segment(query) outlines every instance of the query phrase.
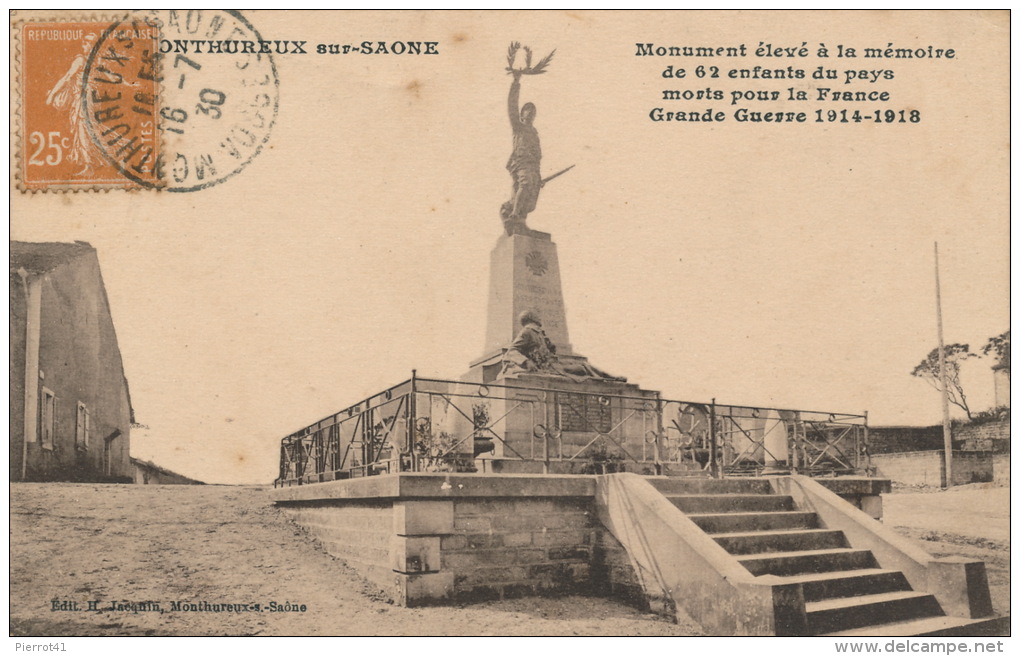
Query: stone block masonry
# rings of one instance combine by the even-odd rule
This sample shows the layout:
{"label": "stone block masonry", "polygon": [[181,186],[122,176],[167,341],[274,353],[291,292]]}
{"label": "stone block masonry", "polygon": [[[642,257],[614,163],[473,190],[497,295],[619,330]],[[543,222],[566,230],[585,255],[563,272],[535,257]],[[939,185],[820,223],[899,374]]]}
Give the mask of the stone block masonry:
{"label": "stone block masonry", "polygon": [[871,426],[868,431],[869,443],[869,448],[872,454],[900,453],[937,450],[944,445],[942,427],[938,425],[921,427],[907,426]]}
{"label": "stone block masonry", "polygon": [[[903,453],[940,450],[944,444],[943,430],[941,425],[920,427],[904,426],[887,427],[875,426],[869,427],[869,447],[872,454]],[[1010,420],[1006,418],[998,421],[958,425],[954,425],[952,429],[954,448],[964,451],[994,451],[998,453],[1008,453],[1010,441]]]}
{"label": "stone block masonry", "polygon": [[561,594],[602,590],[604,586],[593,581],[593,564],[600,526],[593,510],[593,480],[589,477],[510,475],[491,476],[431,474],[402,475],[283,488],[274,492],[277,502],[331,554],[351,565],[398,603],[410,606],[457,601],[468,601],[549,594]]}
{"label": "stone block masonry", "polygon": [[323,547],[330,554],[344,561],[359,572],[366,579],[383,589],[389,589],[393,583],[392,578],[391,558],[392,520],[393,511],[391,502],[358,500],[339,504],[316,502],[288,507],[289,512],[297,524],[305,528]]}
{"label": "stone block masonry", "polygon": [[990,451],[1000,454],[1008,454],[1010,450],[1010,422],[1008,418],[1000,421],[994,421],[981,424],[967,424],[953,429],[954,448],[959,448],[964,451]]}
{"label": "stone block masonry", "polygon": [[1002,485],[1010,486],[1010,453],[997,453],[993,455],[993,480]]}
{"label": "stone block masonry", "polygon": [[465,499],[454,501],[454,525],[452,533],[441,538],[441,556],[446,567],[454,571],[454,596],[459,599],[484,599],[534,595],[548,592],[565,593],[582,591],[590,587],[591,563],[598,527],[589,499],[546,497],[532,498]]}
{"label": "stone block masonry", "polygon": [[[878,475],[902,484],[937,487],[942,484],[945,455],[943,451],[919,451],[917,452],[884,454],[872,456],[871,462],[877,471]],[[989,452],[975,452],[953,451],[953,485],[961,485],[978,482],[988,482],[993,480],[994,474],[993,454]]]}
{"label": "stone block masonry", "polygon": [[593,554],[592,570],[594,574],[593,583],[596,589],[607,595],[645,610],[654,610],[663,614],[668,614],[666,600],[662,598],[650,598],[624,546],[607,530],[599,530],[596,535],[596,547]]}

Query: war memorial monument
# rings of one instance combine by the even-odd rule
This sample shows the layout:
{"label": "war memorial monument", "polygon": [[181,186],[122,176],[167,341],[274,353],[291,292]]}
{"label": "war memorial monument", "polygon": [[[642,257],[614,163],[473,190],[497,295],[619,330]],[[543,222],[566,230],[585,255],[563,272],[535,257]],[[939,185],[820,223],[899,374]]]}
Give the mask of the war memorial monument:
{"label": "war memorial monument", "polygon": [[533,63],[531,49],[514,42],[508,51],[511,193],[498,209],[502,225],[490,258],[487,323],[482,353],[456,379],[411,378],[282,438],[274,499],[332,553],[403,605],[439,604],[516,596],[581,593],[616,597],[667,615],[683,610],[711,635],[977,635],[1002,631],[1002,618],[993,618],[984,564],[967,558],[937,559],[881,524],[881,493],[889,491],[890,481],[869,476],[866,415],[671,400],[634,382],[634,372],[604,372],[570,343],[556,244],[550,234],[529,228],[527,218],[540,204],[542,187],[570,169],[543,178],[537,107],[519,102],[525,78],[551,70],[553,53]]}

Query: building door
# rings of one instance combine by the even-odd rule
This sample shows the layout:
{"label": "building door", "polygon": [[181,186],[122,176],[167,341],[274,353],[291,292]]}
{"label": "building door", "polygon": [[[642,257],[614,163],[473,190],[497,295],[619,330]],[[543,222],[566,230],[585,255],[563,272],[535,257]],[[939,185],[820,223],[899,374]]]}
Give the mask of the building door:
{"label": "building door", "polygon": [[114,472],[113,460],[118,451],[118,439],[121,435],[121,430],[115,430],[112,434],[106,437],[104,441],[103,462],[103,474],[106,476],[112,476]]}
{"label": "building door", "polygon": [[111,467],[111,447],[112,439],[108,439],[104,441],[103,464],[103,473],[106,477],[110,475]]}

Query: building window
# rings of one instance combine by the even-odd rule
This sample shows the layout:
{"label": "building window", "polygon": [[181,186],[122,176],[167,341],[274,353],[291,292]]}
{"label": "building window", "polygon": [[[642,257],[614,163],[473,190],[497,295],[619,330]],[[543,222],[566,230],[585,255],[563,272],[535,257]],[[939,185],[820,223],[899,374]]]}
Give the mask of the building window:
{"label": "building window", "polygon": [[90,441],[91,425],[91,420],[90,413],[85,403],[79,402],[77,407],[76,430],[76,446],[81,449],[87,449]]}
{"label": "building window", "polygon": [[54,446],[55,404],[55,396],[53,392],[47,388],[41,387],[41,394],[39,436],[42,448],[53,450]]}

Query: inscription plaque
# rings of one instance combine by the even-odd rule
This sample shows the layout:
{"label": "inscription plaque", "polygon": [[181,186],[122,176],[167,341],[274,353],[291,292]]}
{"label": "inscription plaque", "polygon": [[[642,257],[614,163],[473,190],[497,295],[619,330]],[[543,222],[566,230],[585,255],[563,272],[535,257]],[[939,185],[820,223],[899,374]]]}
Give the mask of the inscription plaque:
{"label": "inscription plaque", "polygon": [[600,397],[592,395],[567,393],[557,393],[557,413],[558,427],[565,432],[596,432],[607,433],[613,428],[611,402],[602,403]]}

